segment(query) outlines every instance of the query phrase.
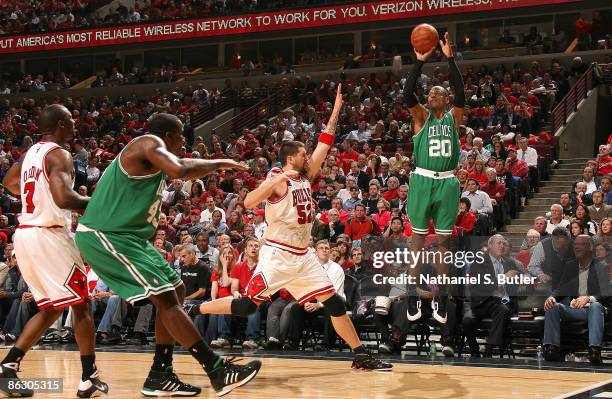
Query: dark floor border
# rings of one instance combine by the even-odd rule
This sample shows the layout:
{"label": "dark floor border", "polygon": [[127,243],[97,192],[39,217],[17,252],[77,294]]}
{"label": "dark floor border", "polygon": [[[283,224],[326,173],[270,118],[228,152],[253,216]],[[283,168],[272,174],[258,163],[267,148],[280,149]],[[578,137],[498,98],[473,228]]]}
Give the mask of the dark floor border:
{"label": "dark floor border", "polygon": [[[433,361],[424,356],[399,355],[383,356],[381,357],[393,363],[475,367],[509,369],[515,369],[597,373],[612,374],[612,368],[609,363],[599,366],[594,366],[589,363],[576,363],[572,362],[554,363],[529,359],[503,359],[495,358],[491,359],[475,358],[448,358],[438,357]],[[264,350],[245,351],[237,350],[218,350],[219,354],[225,356],[289,359],[344,361],[353,360],[352,353],[348,351],[336,352],[286,351],[274,351]],[[153,353],[155,349],[154,345],[143,346],[123,345],[96,347],[96,352],[131,353]],[[41,345],[35,348],[39,350],[78,351],[78,346],[72,345]],[[185,350],[177,348],[174,353],[181,354],[188,354]]]}
{"label": "dark floor border", "polygon": [[[585,389],[558,396],[553,399],[586,399],[597,398],[597,395],[604,393],[612,393],[612,382],[608,381],[599,383]],[[603,396],[606,397],[611,397],[609,396]]]}

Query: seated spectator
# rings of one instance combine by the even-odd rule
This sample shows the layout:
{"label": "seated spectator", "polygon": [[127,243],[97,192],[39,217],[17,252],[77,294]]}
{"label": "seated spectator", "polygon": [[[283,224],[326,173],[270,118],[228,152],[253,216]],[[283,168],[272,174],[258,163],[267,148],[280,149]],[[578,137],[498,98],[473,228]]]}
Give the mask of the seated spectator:
{"label": "seated spectator", "polygon": [[226,223],[226,218],[225,211],[221,208],[217,207],[215,203],[214,196],[209,195],[205,201],[205,208],[202,210],[201,215],[200,222],[204,223],[212,221],[212,217],[213,211],[218,210],[221,214],[221,222]]}
{"label": "seated spectator", "polygon": [[598,189],[599,183],[599,179],[594,176],[594,171],[592,167],[586,166],[583,171],[582,179],[577,181],[576,183],[584,183],[586,186],[585,195],[589,195]]}
{"label": "seated spectator", "polygon": [[571,221],[575,216],[575,208],[572,202],[571,194],[569,193],[563,193],[560,197],[560,205],[562,206],[564,219]]}
{"label": "seated spectator", "polygon": [[576,207],[576,215],[575,220],[579,222],[583,226],[584,230],[582,234],[587,234],[591,236],[597,234],[597,227],[595,223],[590,216],[589,208],[583,204],[581,204]]}
{"label": "seated spectator", "polygon": [[371,216],[372,220],[378,225],[378,228],[381,232],[386,230],[390,222],[391,216],[389,202],[384,199],[380,199],[377,203],[377,212]]}
{"label": "seated spectator", "polygon": [[345,233],[345,227],[344,223],[340,219],[339,212],[336,208],[332,208],[327,212],[328,219],[328,223],[324,226],[323,231],[323,235],[324,239],[328,240],[333,243],[335,243],[339,235]]}
{"label": "seated spectator", "polygon": [[347,222],[345,229],[345,234],[347,234],[352,241],[361,240],[362,237],[369,234],[380,235],[380,231],[376,223],[365,214],[365,207],[362,203],[355,206],[353,213],[353,217]]}
{"label": "seated spectator", "polygon": [[530,192],[537,192],[539,184],[538,157],[537,151],[533,148],[528,146],[528,137],[522,137],[519,141],[519,148],[517,151],[517,158],[527,163],[529,170],[529,175],[530,177],[529,182],[530,188]]}
{"label": "seated spectator", "polygon": [[532,228],[540,233],[541,238],[546,238],[549,234],[546,230],[547,225],[547,221],[545,217],[541,216],[539,216],[534,219],[534,222]]}
{"label": "seated spectator", "polygon": [[598,231],[597,236],[598,238],[603,239],[609,239],[612,235],[612,219],[610,218],[605,218],[601,220]]}
{"label": "seated spectator", "polygon": [[477,217],[476,234],[479,235],[488,235],[492,225],[493,209],[491,200],[488,194],[480,190],[480,184],[474,179],[468,179],[467,190],[462,193],[462,198],[470,199],[471,209]]}
{"label": "seated spectator", "polygon": [[[346,199],[343,204],[343,210],[348,212],[352,212],[356,205],[360,204],[362,203],[362,199],[360,197],[360,192],[358,188],[359,187],[351,187],[349,190],[350,194],[350,198]],[[348,178],[352,178],[347,176],[347,180],[348,182]]]}
{"label": "seated spectator", "polygon": [[612,177],[608,176],[604,176],[601,178],[599,190],[600,191],[604,194],[604,202],[608,205],[612,205]]}
{"label": "seated spectator", "polygon": [[612,206],[604,203],[604,197],[602,192],[597,190],[592,193],[593,204],[588,207],[589,212],[593,221],[598,224],[599,224],[602,219],[612,217]]}
{"label": "seated spectator", "polygon": [[218,261],[219,257],[219,250],[216,248],[209,245],[210,241],[209,235],[205,232],[199,232],[196,237],[196,255],[199,260],[211,271],[217,268]]}
{"label": "seated spectator", "polygon": [[483,161],[483,165],[486,164],[486,163],[491,155],[490,151],[483,147],[483,142],[482,138],[476,136],[473,140],[473,147],[471,150],[471,154],[475,156],[475,161],[479,160]]}
{"label": "seated spectator", "polygon": [[[260,244],[257,238],[251,237],[247,239],[246,248],[244,252],[244,259],[242,262],[235,264],[231,273],[232,283],[231,287],[233,298],[239,298],[247,295],[246,288],[255,270],[259,257]],[[247,317],[247,325],[245,333],[246,338],[242,345],[246,349],[257,349],[260,333],[260,328],[261,312],[259,309],[255,312]],[[212,341],[210,346],[217,347],[227,346],[226,342]]]}
{"label": "seated spectator", "polygon": [[392,217],[389,225],[383,233],[383,237],[390,239],[393,243],[403,243],[406,241],[404,233],[405,228],[404,223],[402,218],[398,216]]}
{"label": "seated spectator", "polygon": [[583,204],[586,206],[592,205],[592,198],[590,194],[586,194],[587,188],[587,184],[584,182],[575,182],[574,185],[574,189],[571,195],[572,201],[575,207],[581,204]]}
{"label": "seated spectator", "polygon": [[[610,277],[609,266],[598,261],[593,257],[594,245],[591,237],[582,234],[574,242],[574,251],[576,258],[565,263],[564,272],[559,286],[544,303],[545,315],[544,340],[543,338],[545,360],[558,362],[563,360],[560,348],[562,331],[561,326],[561,320],[582,320],[588,322],[589,340],[589,361],[593,364],[602,364],[601,347],[603,342],[605,315],[609,308],[612,291],[610,284]],[[586,283],[581,282],[586,278]]]}
{"label": "seated spectator", "polygon": [[558,227],[551,233],[550,237],[542,239],[535,247],[532,253],[528,268],[529,272],[532,276],[537,277],[539,282],[543,284],[550,283],[548,292],[551,292],[559,286],[564,270],[564,263],[568,260],[574,257],[573,248],[571,244],[571,238],[569,230],[562,227]]}
{"label": "seated spectator", "polygon": [[612,158],[610,155],[610,146],[606,144],[599,145],[599,152],[597,158],[597,164],[598,162],[597,171],[597,176],[606,176],[612,174]]}
{"label": "seated spectator", "polygon": [[464,235],[467,234],[471,234],[475,225],[477,218],[476,214],[471,210],[471,204],[470,200],[466,197],[461,197],[459,205],[459,210],[455,220],[455,229],[457,230],[461,229]]}
{"label": "seated spectator", "polygon": [[[514,285],[501,285],[497,283],[497,279],[492,279],[493,283],[488,284],[482,283],[469,285],[469,302],[467,302],[462,324],[466,335],[472,356],[479,357],[480,352],[475,335],[475,329],[482,318],[491,318],[492,322],[489,328],[485,353],[485,357],[491,357],[495,346],[499,347],[501,354],[505,353],[505,348],[509,342],[509,338],[507,329],[510,315],[517,309],[516,289]],[[471,265],[469,270],[470,276],[478,276],[482,279],[484,275],[494,276],[501,275],[512,277],[519,275],[521,271],[516,268],[516,264],[507,260],[503,256],[506,240],[500,235],[493,235],[488,242],[488,252],[482,263],[476,262]]]}
{"label": "seated spectator", "polygon": [[547,219],[546,232],[551,235],[553,230],[558,227],[563,227],[567,228],[569,225],[569,221],[563,217],[563,209],[562,205],[558,204],[552,204],[550,210],[550,218],[548,221]]}
{"label": "seated spectator", "polygon": [[486,170],[487,182],[483,185],[482,190],[489,195],[493,209],[493,213],[497,229],[501,230],[505,223],[506,217],[506,209],[505,202],[506,188],[505,184],[501,183],[497,180],[497,174],[495,168],[489,168]]}
{"label": "seated spectator", "polygon": [[486,162],[481,159],[476,159],[474,167],[474,169],[472,172],[468,173],[468,179],[473,179],[477,180],[480,184],[481,185],[485,185],[488,181],[485,168],[485,163]]}
{"label": "seated spectator", "polygon": [[[283,349],[290,350],[297,349],[304,327],[305,320],[314,317],[323,316],[324,320],[324,337],[321,346],[316,347],[314,351],[324,351],[328,350],[335,345],[336,334],[331,323],[331,317],[324,310],[324,305],[316,300],[311,302],[308,302],[301,306],[296,302],[290,303],[287,339]],[[345,275],[343,269],[336,263],[330,260],[330,247],[328,242],[324,240],[316,243],[315,246],[316,255],[321,263],[321,267],[326,271],[332,283],[337,294],[345,301],[344,285]]]}
{"label": "seated spectator", "polygon": [[527,233],[525,241],[521,247],[521,250],[517,254],[515,258],[523,264],[525,270],[527,270],[533,253],[537,244],[540,242],[540,235],[535,229],[530,229]]}
{"label": "seated spectator", "polygon": [[407,216],[406,211],[407,213],[407,209],[408,193],[409,189],[407,184],[404,184],[398,187],[398,197],[389,202],[391,209],[398,209],[401,216]]}
{"label": "seated spectator", "polygon": [[[221,249],[220,257],[217,267],[212,271],[210,280],[211,284],[211,300],[225,297],[232,296],[231,287],[232,283],[231,274],[236,261],[234,257],[234,252],[229,245]],[[229,346],[232,336],[230,327],[231,323],[231,316],[227,315],[210,314],[208,327],[204,336],[207,342],[217,341],[220,346]],[[201,318],[201,315],[196,316]],[[224,340],[220,342],[217,340]]]}

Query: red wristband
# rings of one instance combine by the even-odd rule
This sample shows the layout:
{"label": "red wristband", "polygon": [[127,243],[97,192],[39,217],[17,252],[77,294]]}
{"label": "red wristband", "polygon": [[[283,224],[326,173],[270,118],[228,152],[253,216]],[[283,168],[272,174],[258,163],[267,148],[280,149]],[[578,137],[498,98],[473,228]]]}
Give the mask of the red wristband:
{"label": "red wristband", "polygon": [[335,136],[326,132],[323,132],[319,137],[318,141],[321,143],[331,146],[333,145],[335,140]]}

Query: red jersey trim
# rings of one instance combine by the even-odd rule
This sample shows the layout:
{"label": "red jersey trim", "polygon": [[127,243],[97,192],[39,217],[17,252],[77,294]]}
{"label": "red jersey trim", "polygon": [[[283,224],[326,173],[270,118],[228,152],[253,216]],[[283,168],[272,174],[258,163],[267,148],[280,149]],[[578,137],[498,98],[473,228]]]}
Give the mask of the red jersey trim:
{"label": "red jersey trim", "polygon": [[25,225],[20,225],[16,227],[17,229],[36,228],[63,228],[66,226],[57,225],[47,226],[43,226]]}
{"label": "red jersey trim", "polygon": [[312,300],[316,297],[322,295],[324,295],[330,293],[334,293],[335,291],[334,287],[332,285],[328,285],[330,286],[323,287],[313,291],[301,297],[298,301],[299,304],[302,305]]}
{"label": "red jersey trim", "polygon": [[293,246],[280,242],[268,239],[266,239],[266,244],[270,246],[284,250],[293,254],[302,256],[303,255],[307,254],[308,250],[308,248],[301,248]]}
{"label": "red jersey trim", "polygon": [[51,152],[57,149],[61,149],[62,148],[58,145],[49,149],[43,156],[42,164],[43,170],[44,175],[47,181],[49,181],[49,178],[48,173],[46,167],[46,156]]}
{"label": "red jersey trim", "polygon": [[273,200],[269,199],[266,201],[270,204],[274,204],[278,203],[284,199],[288,194],[289,190],[288,186],[285,194],[277,199]]}

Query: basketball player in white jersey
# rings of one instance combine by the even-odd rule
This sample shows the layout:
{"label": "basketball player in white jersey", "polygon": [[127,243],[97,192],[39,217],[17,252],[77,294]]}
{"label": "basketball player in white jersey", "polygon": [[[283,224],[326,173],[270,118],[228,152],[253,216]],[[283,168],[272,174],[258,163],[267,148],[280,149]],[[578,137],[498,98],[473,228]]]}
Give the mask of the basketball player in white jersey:
{"label": "basketball player in white jersey", "polygon": [[333,143],[338,116],[342,105],[341,88],[339,84],[334,107],[328,125],[328,131],[321,134],[317,146],[309,160],[302,142],[288,141],[282,144],[279,153],[279,158],[283,168],[273,168],[266,179],[258,188],[247,195],[244,202],[247,208],[253,208],[266,201],[265,215],[268,226],[264,235],[264,244],[260,250],[259,261],[247,288],[246,296],[238,299],[228,297],[202,304],[197,309],[202,314],[228,314],[246,316],[256,311],[258,305],[267,300],[281,288],[286,288],[301,305],[315,300],[329,313],[336,332],[346,341],[355,353],[355,357],[352,367],[356,369],[390,371],[393,365],[381,361],[366,352],[346,311],[344,301],[335,292],[333,285],[314,252],[308,249],[314,217],[310,181],[317,175]]}
{"label": "basketball player in white jersey", "polygon": [[[95,333],[85,267],[70,231],[71,211],[83,211],[90,199],[73,191],[74,171],[72,156],[63,147],[73,137],[75,123],[70,113],[64,106],[55,104],[47,107],[42,111],[40,125],[43,135],[42,140],[30,148],[22,159],[14,164],[2,181],[8,190],[21,196],[22,210],[14,239],[15,252],[21,273],[31,292],[40,311],[26,324],[21,335],[0,365],[0,379],[18,380],[16,373],[25,354],[62,313],[64,308],[71,306],[74,314],[74,329],[81,356],[82,376],[77,393],[77,397],[89,397],[98,392],[108,393],[108,385],[99,380],[95,362]],[[0,389],[12,396],[32,396],[34,391],[9,389],[10,384],[2,383]]]}

